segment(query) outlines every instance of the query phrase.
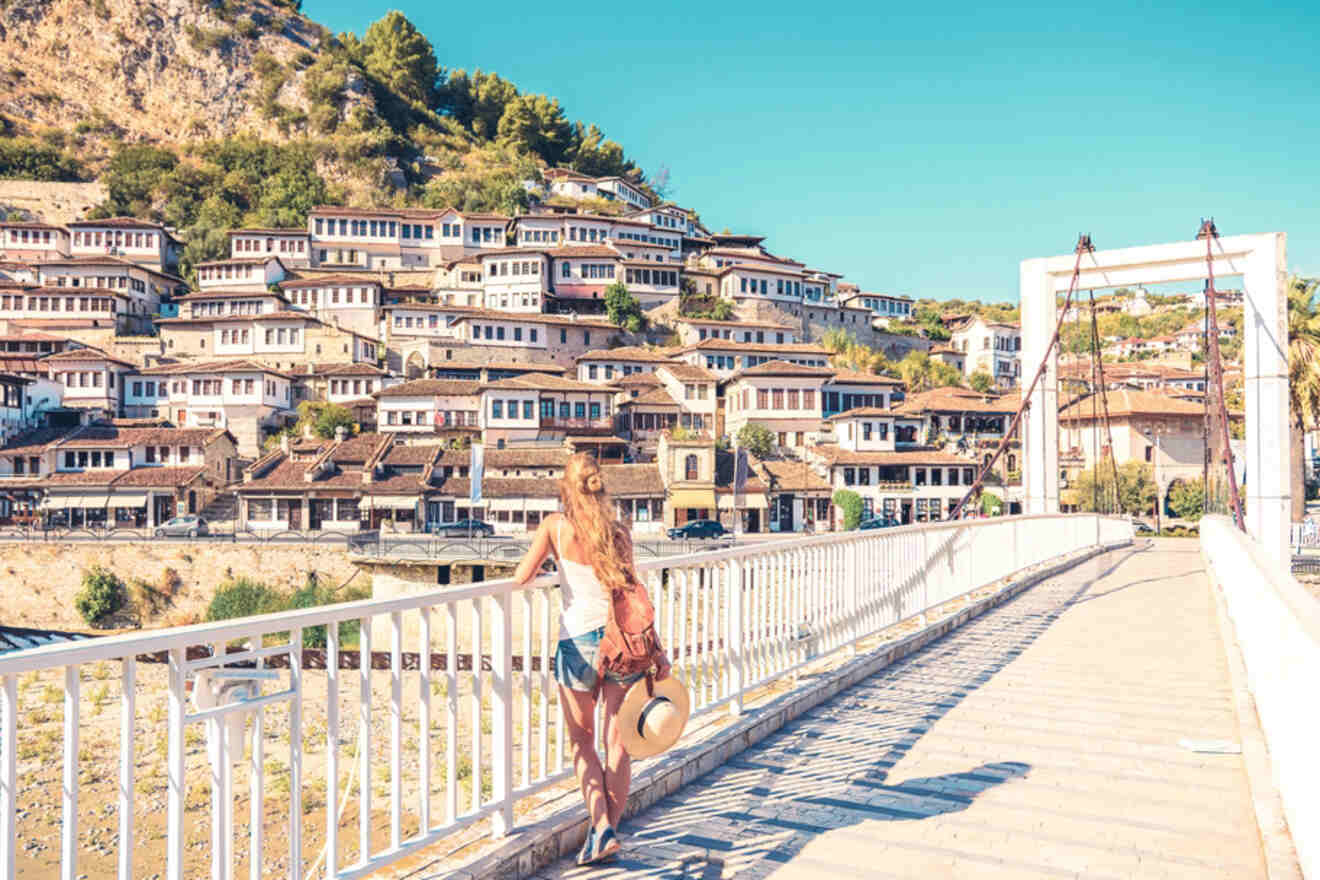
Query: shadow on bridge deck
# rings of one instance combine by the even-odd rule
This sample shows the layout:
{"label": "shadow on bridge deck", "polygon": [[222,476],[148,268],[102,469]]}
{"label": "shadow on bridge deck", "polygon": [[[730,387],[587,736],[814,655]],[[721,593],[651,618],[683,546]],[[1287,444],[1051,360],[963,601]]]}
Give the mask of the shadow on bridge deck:
{"label": "shadow on bridge deck", "polygon": [[543,878],[835,878],[1035,876],[1150,877],[1263,877],[1261,852],[1240,757],[1193,754],[1176,745],[1185,736],[1238,739],[1215,614],[1195,542],[1160,541],[1106,554],[1048,581],[811,711],[730,762],[623,824],[624,852],[611,863],[590,869],[561,864],[540,873]]}

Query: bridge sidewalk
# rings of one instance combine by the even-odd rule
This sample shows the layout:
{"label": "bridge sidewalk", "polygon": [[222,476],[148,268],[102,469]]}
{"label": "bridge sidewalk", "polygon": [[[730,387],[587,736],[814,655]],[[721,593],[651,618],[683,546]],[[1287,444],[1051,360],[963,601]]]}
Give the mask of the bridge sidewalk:
{"label": "bridge sidewalk", "polygon": [[1216,611],[1195,542],[1167,540],[1109,553],[1034,588],[814,710],[724,766],[623,824],[625,853],[604,867],[578,868],[564,862],[540,873],[541,878],[763,878],[781,880],[916,877],[1256,878],[1266,873],[1241,755],[1197,754],[1178,746],[1181,738],[1239,740]]}

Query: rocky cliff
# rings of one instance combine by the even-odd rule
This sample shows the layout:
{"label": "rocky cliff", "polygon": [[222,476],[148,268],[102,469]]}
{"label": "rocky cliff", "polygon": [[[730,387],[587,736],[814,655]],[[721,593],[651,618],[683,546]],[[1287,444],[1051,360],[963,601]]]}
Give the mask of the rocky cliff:
{"label": "rocky cliff", "polygon": [[253,74],[258,56],[269,56],[293,72],[277,97],[292,108],[306,109],[295,68],[309,64],[326,32],[286,6],[265,2],[211,4],[194,0],[0,0],[0,113],[18,133],[40,134],[49,129],[61,131],[72,146],[95,152],[98,142],[118,138],[174,143],[247,133],[278,141],[282,133],[262,111],[264,79]]}

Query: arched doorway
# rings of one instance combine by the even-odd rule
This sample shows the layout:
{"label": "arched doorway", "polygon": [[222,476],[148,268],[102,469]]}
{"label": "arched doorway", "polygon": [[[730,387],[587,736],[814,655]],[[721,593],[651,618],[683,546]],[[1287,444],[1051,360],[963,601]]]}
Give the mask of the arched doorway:
{"label": "arched doorway", "polygon": [[408,355],[404,365],[404,372],[406,377],[411,380],[423,377],[426,372],[427,365],[425,360],[421,353],[414,351]]}

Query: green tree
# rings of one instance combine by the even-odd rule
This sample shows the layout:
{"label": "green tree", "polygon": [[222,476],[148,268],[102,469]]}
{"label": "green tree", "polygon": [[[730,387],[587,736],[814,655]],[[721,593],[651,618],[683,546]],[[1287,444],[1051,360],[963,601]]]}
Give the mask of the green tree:
{"label": "green tree", "polygon": [[727,321],[732,320],[735,315],[732,302],[722,298],[717,300],[711,310],[710,315],[713,320]]}
{"label": "green tree", "polygon": [[847,530],[853,530],[857,528],[861,520],[864,508],[861,496],[855,490],[841,489],[835,492],[832,498],[833,504],[841,509],[843,513],[842,529]]}
{"label": "green tree", "polygon": [[0,178],[7,178],[52,181],[77,181],[83,179],[84,172],[80,162],[57,148],[32,139],[0,137]]}
{"label": "green tree", "polygon": [[972,389],[981,393],[986,393],[990,391],[994,388],[994,380],[987,372],[978,370],[971,375],[968,380],[968,384]]}
{"label": "green tree", "polygon": [[758,458],[763,459],[770,457],[773,451],[776,439],[774,433],[763,425],[755,422],[748,422],[737,432],[736,441],[738,447],[746,449]]}
{"label": "green tree", "polygon": [[1003,503],[1001,498],[997,494],[987,491],[983,491],[981,495],[979,508],[981,513],[987,516],[1000,516],[1003,510]]}
{"label": "green tree", "polygon": [[909,393],[917,393],[941,387],[958,387],[962,385],[963,374],[952,366],[932,358],[925,352],[915,350],[910,352],[894,367],[905,383]]}
{"label": "green tree", "polygon": [[178,165],[178,157],[170,150],[143,144],[124,144],[113,155],[100,179],[107,186],[108,200],[90,213],[94,217],[123,216],[154,217],[153,193],[159,184],[171,174]]}
{"label": "green tree", "polygon": [[500,143],[522,149],[537,155],[552,167],[561,166],[574,148],[574,129],[565,116],[558,100],[541,95],[521,95],[507,104],[498,124],[497,135]]}
{"label": "green tree", "polygon": [[1205,487],[1202,478],[1197,478],[1193,480],[1180,480],[1174,483],[1169,492],[1169,507],[1173,514],[1177,517],[1195,522],[1199,520],[1205,510]]}
{"label": "green tree", "polygon": [[615,281],[604,290],[604,300],[609,320],[617,326],[630,332],[639,332],[646,322],[638,301],[621,281]]}
{"label": "green tree", "polygon": [[[1151,467],[1144,462],[1128,461],[1118,468],[1118,484],[1119,512],[1131,515],[1148,515],[1153,512],[1156,496],[1156,488]],[[1074,482],[1079,508],[1084,511],[1115,512],[1111,510],[1115,496],[1113,472],[1109,463],[1102,463],[1097,474],[1094,468],[1081,471]]]}
{"label": "green tree", "polygon": [[441,75],[431,43],[404,14],[396,10],[392,10],[368,27],[360,45],[361,60],[365,70],[400,97],[423,108],[431,108],[437,99],[437,83]]}
{"label": "green tree", "polygon": [[94,566],[84,573],[80,592],[74,598],[75,609],[87,624],[94,627],[99,627],[108,623],[108,618],[124,606],[126,595],[125,586],[122,580],[112,572],[100,566]]}
{"label": "green tree", "polygon": [[301,436],[309,432],[323,439],[330,439],[334,437],[336,428],[345,427],[350,435],[356,432],[357,426],[353,421],[352,414],[346,407],[323,401],[309,401],[301,402],[297,407],[298,419],[293,428],[295,434]]}
{"label": "green tree", "polygon": [[1301,521],[1305,515],[1304,433],[1317,426],[1320,415],[1320,319],[1315,298],[1320,281],[1291,276],[1287,284],[1290,427],[1290,465],[1292,476],[1292,521]]}

